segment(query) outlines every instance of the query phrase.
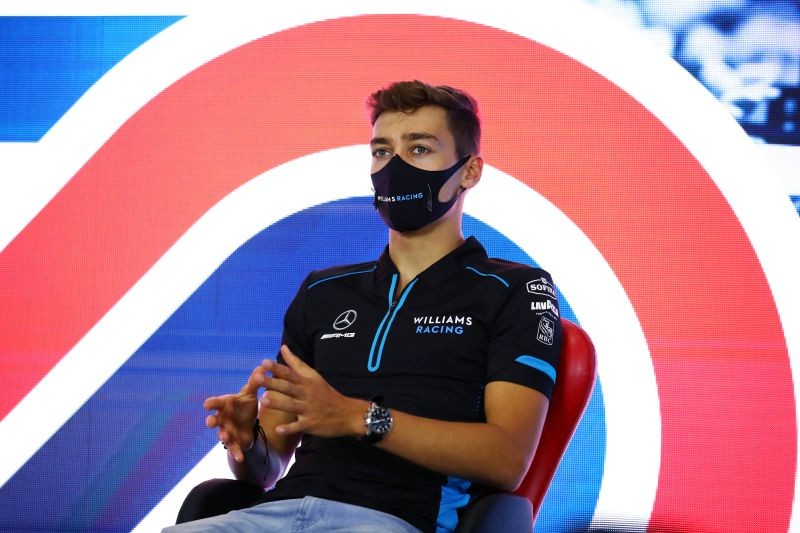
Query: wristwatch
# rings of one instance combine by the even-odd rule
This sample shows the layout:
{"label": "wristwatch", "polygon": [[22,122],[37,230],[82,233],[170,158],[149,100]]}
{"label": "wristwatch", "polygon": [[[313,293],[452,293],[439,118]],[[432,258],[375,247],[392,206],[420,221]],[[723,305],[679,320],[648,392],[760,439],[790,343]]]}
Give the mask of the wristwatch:
{"label": "wristwatch", "polygon": [[392,429],[393,423],[393,418],[390,409],[378,405],[379,398],[373,398],[370,402],[370,406],[364,417],[364,423],[366,431],[365,437],[360,438],[362,442],[373,444],[378,442]]}

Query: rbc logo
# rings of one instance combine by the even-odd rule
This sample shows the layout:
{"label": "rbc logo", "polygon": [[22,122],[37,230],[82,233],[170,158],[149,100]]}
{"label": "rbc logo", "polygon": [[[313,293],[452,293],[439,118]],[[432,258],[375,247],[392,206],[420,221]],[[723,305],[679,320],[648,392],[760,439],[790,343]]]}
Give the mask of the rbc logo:
{"label": "rbc logo", "polygon": [[552,321],[546,317],[542,317],[539,323],[537,334],[537,340],[542,343],[548,345],[553,345],[554,325]]}

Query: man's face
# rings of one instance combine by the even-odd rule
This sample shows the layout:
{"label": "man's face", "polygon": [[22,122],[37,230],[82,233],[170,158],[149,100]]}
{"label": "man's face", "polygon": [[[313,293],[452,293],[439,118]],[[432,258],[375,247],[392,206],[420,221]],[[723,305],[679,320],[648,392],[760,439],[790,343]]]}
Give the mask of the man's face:
{"label": "man's face", "polygon": [[410,114],[399,112],[384,112],[377,119],[373,127],[373,134],[371,142],[372,158],[371,173],[375,173],[385,166],[394,155],[398,155],[409,164],[425,170],[443,170],[455,164],[458,161],[454,138],[448,127],[445,109],[433,106],[425,106]]}

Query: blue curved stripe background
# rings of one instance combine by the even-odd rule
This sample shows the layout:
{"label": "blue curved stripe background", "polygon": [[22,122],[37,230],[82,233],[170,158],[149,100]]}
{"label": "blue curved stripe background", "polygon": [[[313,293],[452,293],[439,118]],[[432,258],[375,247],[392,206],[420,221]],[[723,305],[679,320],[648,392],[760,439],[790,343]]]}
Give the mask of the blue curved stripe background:
{"label": "blue curved stripe background", "polygon": [[[201,403],[206,396],[238,390],[255,364],[265,356],[274,356],[279,346],[283,313],[308,270],[337,264],[372,260],[381,252],[386,240],[386,229],[375,214],[369,198],[353,198],[306,209],[263,230],[233,253],[76,414],[0,489],[0,531],[80,531],[115,532],[131,530],[216,443],[215,435],[205,428]],[[587,524],[593,512],[602,476],[605,435],[601,393],[599,386],[546,500],[536,531],[559,532]],[[534,261],[502,235],[477,220],[467,217],[464,232],[476,235],[492,254],[535,265]],[[562,312],[567,318],[575,318],[566,301],[561,300]]]}
{"label": "blue curved stripe background", "polygon": [[118,62],[143,43],[182,17],[176,16],[154,16],[28,17],[0,16],[0,141],[37,142],[89,87]]}

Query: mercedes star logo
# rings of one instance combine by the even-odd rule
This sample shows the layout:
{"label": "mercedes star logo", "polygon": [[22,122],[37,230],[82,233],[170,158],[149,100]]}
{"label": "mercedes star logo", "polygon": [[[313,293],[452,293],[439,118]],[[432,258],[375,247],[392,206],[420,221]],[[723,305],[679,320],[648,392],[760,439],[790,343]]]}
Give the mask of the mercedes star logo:
{"label": "mercedes star logo", "polygon": [[338,331],[346,329],[352,325],[356,320],[357,316],[357,312],[354,310],[347,310],[342,313],[337,317],[333,323],[333,328]]}

